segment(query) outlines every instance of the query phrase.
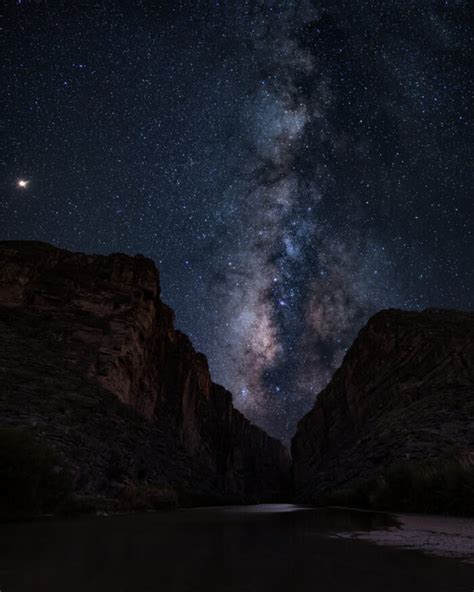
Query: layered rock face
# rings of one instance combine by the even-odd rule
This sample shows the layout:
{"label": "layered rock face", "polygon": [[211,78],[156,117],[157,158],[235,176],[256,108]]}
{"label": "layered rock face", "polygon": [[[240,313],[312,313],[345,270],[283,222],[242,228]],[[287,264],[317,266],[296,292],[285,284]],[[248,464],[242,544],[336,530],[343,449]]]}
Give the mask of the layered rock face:
{"label": "layered rock face", "polygon": [[353,480],[367,478],[393,463],[439,457],[450,452],[461,455],[474,453],[474,313],[432,309],[421,312],[405,312],[398,310],[386,310],[375,315],[362,330],[327,387],[318,395],[314,408],[300,421],[292,446],[294,484],[297,500],[314,502],[322,491],[344,487]]}
{"label": "layered rock face", "polygon": [[289,463],[288,454],[282,444],[248,422],[232,405],[232,397],[224,388],[211,382],[206,356],[196,352],[185,335],[174,329],[172,310],[161,302],[158,272],[152,261],[140,256],[132,257],[124,255],[92,256],[64,251],[41,242],[0,242],[0,424],[26,427],[56,448],[72,468],[77,491],[108,494],[126,482],[151,482],[174,486],[197,496],[208,496],[241,502],[277,499],[286,485]]}

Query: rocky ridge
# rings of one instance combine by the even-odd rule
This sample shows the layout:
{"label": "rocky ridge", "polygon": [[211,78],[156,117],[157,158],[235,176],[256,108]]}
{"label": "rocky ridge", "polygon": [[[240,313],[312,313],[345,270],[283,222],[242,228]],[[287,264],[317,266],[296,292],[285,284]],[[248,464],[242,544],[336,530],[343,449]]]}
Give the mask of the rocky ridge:
{"label": "rocky ridge", "polygon": [[112,495],[127,483],[160,483],[185,491],[196,498],[243,502],[279,499],[287,485],[289,458],[283,445],[252,424],[233,407],[231,394],[211,380],[205,356],[195,351],[188,338],[174,327],[174,312],[161,301],[158,271],[152,261],[143,257],[118,254],[104,256],[73,253],[39,242],[0,241],[0,425],[24,427],[59,451],[73,473],[76,491]]}
{"label": "rocky ridge", "polygon": [[385,310],[373,316],[361,331],[328,385],[319,395],[313,408],[300,422],[292,442],[293,471],[295,494],[298,501],[313,502],[323,492],[343,488],[355,480],[362,480],[380,472],[392,463],[439,458],[449,453],[468,457],[474,454],[474,313],[431,309],[420,312]]}

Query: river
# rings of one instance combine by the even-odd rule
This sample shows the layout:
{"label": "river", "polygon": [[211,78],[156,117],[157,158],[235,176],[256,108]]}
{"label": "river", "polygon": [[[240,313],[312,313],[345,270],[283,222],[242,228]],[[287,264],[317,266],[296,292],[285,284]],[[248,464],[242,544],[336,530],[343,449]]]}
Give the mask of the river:
{"label": "river", "polygon": [[396,518],[391,515],[338,509],[311,509],[290,505],[274,504],[257,506],[187,509],[158,513],[84,517],[72,519],[44,519],[28,523],[0,525],[0,588],[1,592],[245,592],[309,591],[314,592],[419,592],[428,591],[471,592],[474,588],[474,566],[459,558],[426,554],[418,550],[377,543],[370,540],[371,533],[401,532]]}

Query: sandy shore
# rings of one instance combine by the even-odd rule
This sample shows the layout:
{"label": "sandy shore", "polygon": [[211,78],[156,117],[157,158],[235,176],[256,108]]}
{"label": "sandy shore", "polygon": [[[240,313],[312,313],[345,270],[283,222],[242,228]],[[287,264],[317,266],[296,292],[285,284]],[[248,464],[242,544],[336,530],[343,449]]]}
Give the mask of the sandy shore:
{"label": "sandy shore", "polygon": [[335,537],[369,541],[381,545],[387,545],[402,548],[416,549],[428,554],[454,558],[474,564],[474,519],[439,516],[413,515],[406,514],[395,514],[396,519],[401,523],[398,527],[393,527],[368,531],[348,532],[336,533]]}

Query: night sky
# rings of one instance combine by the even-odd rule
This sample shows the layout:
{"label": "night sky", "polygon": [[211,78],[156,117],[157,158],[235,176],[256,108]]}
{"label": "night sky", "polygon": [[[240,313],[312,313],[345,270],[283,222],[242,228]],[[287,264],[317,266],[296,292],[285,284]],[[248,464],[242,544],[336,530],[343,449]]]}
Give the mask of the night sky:
{"label": "night sky", "polygon": [[0,23],[6,46],[2,52],[0,238],[45,240],[63,248],[98,253],[122,252],[150,256],[160,269],[163,299],[176,310],[177,324],[208,357],[213,379],[233,391],[235,404],[253,421],[281,439],[292,435],[297,421],[311,406],[367,318],[381,308],[472,308],[472,149],[469,106],[471,102],[469,0],[213,1],[104,1],[18,0],[9,4]]}

